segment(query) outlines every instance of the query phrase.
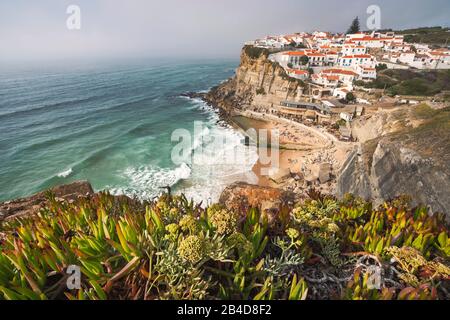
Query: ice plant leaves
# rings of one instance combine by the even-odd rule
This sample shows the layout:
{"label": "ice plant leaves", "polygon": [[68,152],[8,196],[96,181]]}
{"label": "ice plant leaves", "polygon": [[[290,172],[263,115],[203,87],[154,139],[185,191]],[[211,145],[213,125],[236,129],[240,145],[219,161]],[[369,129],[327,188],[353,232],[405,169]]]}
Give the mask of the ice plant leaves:
{"label": "ice plant leaves", "polygon": [[[299,203],[292,212],[285,212],[269,228],[267,216],[254,207],[247,212],[232,212],[219,205],[213,205],[205,209],[182,196],[164,195],[151,203],[142,203],[123,197],[116,197],[103,193],[71,203],[58,201],[52,195],[48,195],[48,206],[35,217],[27,217],[0,224],[0,299],[69,299],[73,300],[134,299],[252,299],[258,300],[279,299],[300,300],[321,298],[316,295],[328,281],[335,281],[331,288],[343,287],[342,292],[325,292],[327,298],[360,299],[431,299],[446,298],[443,288],[450,278],[448,262],[450,247],[448,228],[442,215],[429,215],[425,208],[411,208],[400,198],[376,208],[361,199],[347,197],[342,201],[311,191],[309,199]],[[66,273],[69,266],[78,266],[81,272],[80,287],[69,289],[66,283],[71,275]],[[376,265],[388,280],[373,289],[367,269]],[[323,277],[314,279],[310,276],[323,273]]]}

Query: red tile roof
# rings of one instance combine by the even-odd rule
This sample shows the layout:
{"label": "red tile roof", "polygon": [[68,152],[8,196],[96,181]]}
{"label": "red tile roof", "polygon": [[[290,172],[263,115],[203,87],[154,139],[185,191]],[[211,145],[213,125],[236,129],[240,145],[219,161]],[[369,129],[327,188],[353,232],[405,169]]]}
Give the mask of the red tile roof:
{"label": "red tile roof", "polygon": [[359,59],[357,58],[365,59],[367,58],[368,59],[372,58],[372,56],[367,54],[363,54],[361,55],[351,55],[341,57],[344,59],[350,59],[355,58]]}
{"label": "red tile roof", "polygon": [[307,54],[303,51],[289,51],[291,52],[287,52],[283,53],[283,55],[296,56],[304,56]]}
{"label": "red tile roof", "polygon": [[298,75],[304,75],[308,74],[308,71],[304,70],[292,69],[288,69],[286,70],[290,73],[294,73]]}
{"label": "red tile roof", "polygon": [[358,75],[354,72],[350,70],[338,69],[325,69],[327,70],[323,70],[322,73],[329,74],[338,74],[351,75],[355,76]]}

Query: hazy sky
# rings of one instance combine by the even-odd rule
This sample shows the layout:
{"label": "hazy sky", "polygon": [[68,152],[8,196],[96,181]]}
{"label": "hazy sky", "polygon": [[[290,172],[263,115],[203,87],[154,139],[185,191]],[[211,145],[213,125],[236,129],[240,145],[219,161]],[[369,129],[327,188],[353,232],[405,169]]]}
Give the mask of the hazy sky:
{"label": "hazy sky", "polygon": [[[354,16],[359,16],[364,27],[367,17],[366,10],[369,4],[378,4],[382,11],[382,28],[404,28],[420,26],[450,25],[450,0],[262,0],[68,0],[0,0],[0,60],[14,59],[18,60],[61,59],[92,57],[187,57],[237,57],[244,41],[271,34],[289,33],[300,31],[312,31],[317,29],[336,32],[345,32]],[[66,8],[73,4],[81,7],[81,31],[69,31],[66,26],[67,15]]]}

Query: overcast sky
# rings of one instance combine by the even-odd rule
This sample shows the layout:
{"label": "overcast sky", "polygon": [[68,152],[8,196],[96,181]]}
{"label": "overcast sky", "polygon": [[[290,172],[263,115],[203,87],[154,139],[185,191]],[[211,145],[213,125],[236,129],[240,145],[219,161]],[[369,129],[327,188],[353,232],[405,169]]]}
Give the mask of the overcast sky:
{"label": "overcast sky", "polygon": [[[0,60],[17,59],[15,60],[64,59],[90,57],[194,57],[237,57],[244,41],[271,34],[275,34],[319,30],[338,32],[345,32],[354,16],[359,16],[364,27],[367,17],[366,10],[369,5],[376,4],[382,8],[382,28],[405,28],[423,26],[449,25],[450,19],[450,0],[250,0],[62,0],[0,0]],[[81,30],[69,31],[66,26],[67,17],[66,8],[73,3],[81,8]]]}

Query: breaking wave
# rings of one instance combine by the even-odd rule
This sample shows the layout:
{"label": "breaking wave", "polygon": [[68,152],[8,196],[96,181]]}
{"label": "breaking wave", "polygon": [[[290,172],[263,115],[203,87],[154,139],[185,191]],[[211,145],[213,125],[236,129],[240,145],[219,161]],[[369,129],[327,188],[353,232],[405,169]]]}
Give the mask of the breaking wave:
{"label": "breaking wave", "polygon": [[70,168],[66,170],[61,172],[58,175],[57,173],[57,177],[61,178],[65,178],[69,176],[73,173],[73,169],[71,168]]}
{"label": "breaking wave", "polygon": [[128,168],[121,174],[127,181],[127,187],[111,187],[107,188],[112,194],[121,195],[126,195],[132,197],[149,200],[159,195],[166,186],[173,187],[180,181],[188,179],[191,175],[191,169],[188,164],[184,163],[174,169],[161,168],[152,166],[142,166],[135,168]]}

